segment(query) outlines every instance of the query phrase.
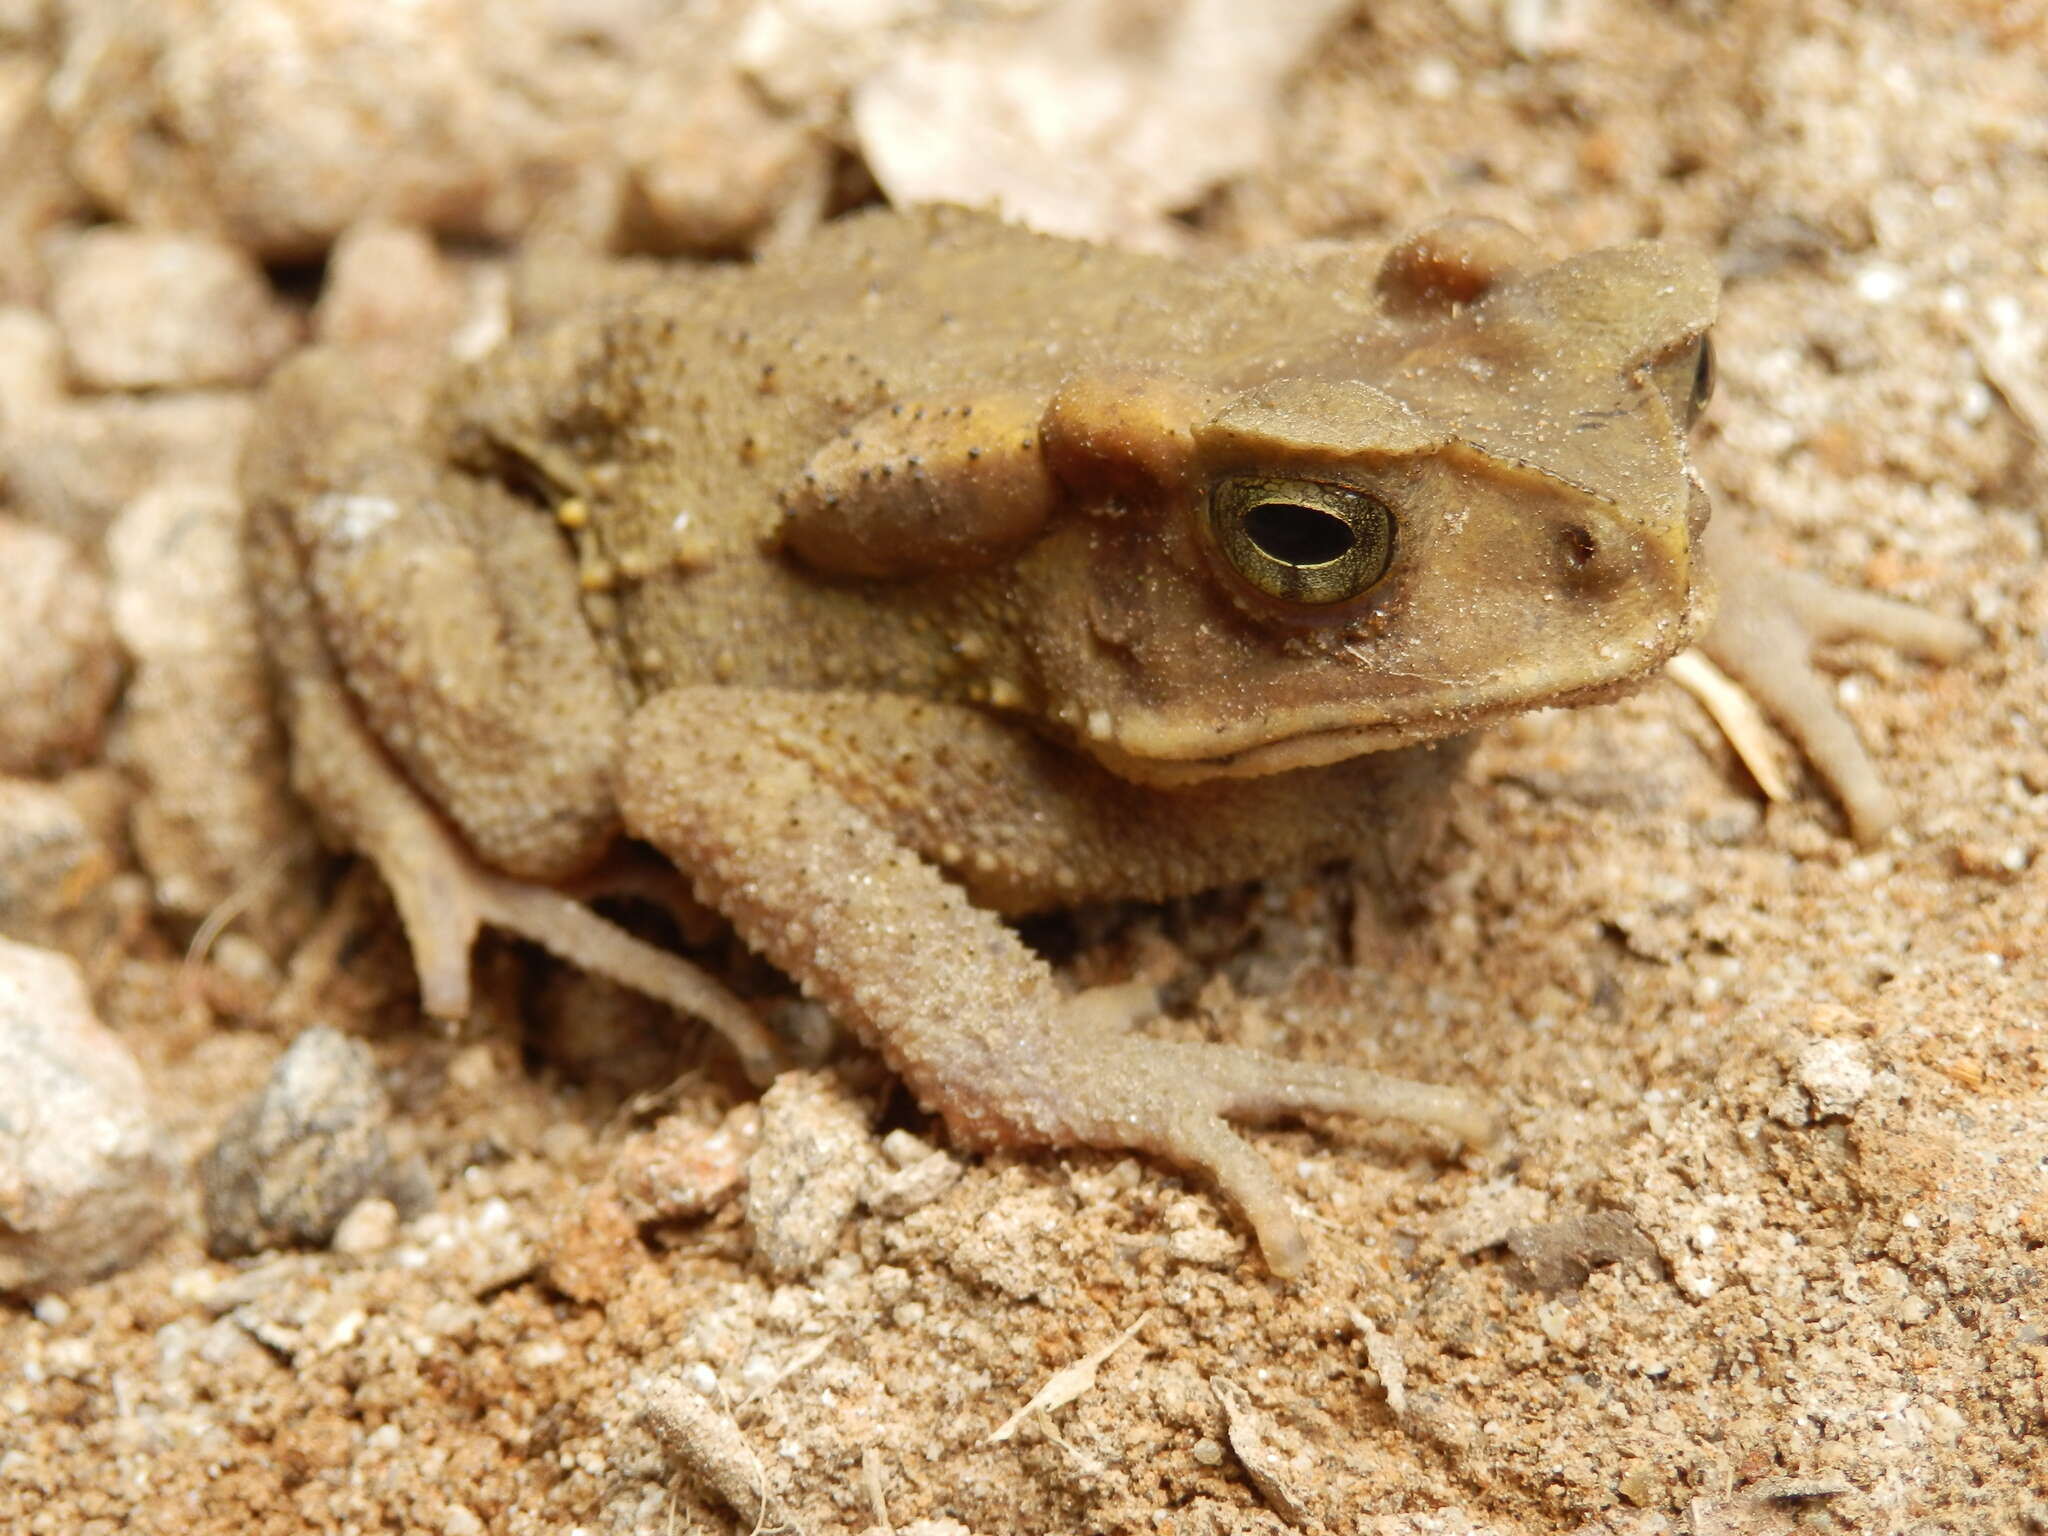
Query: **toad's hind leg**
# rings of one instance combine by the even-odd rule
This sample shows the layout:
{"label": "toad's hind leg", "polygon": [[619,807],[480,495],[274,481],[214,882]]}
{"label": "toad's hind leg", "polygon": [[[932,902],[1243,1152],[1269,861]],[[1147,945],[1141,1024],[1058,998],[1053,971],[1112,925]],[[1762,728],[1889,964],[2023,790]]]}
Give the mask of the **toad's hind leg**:
{"label": "toad's hind leg", "polygon": [[[427,1012],[457,1018],[470,1008],[470,954],[481,927],[493,925],[532,940],[558,956],[703,1018],[731,1041],[752,1078],[765,1082],[782,1063],[772,1036],[742,1001],[682,958],[635,939],[559,891],[488,868],[400,770],[363,718],[369,699],[381,701],[387,729],[414,743],[415,770],[440,769],[448,796],[474,812],[464,829],[502,857],[523,855],[545,867],[585,862],[616,834],[608,773],[616,732],[554,752],[550,746],[591,723],[588,712],[546,712],[545,684],[506,653],[532,650],[533,615],[496,630],[469,543],[441,524],[440,510],[387,449],[393,424],[344,380],[296,365],[303,409],[251,443],[248,552],[290,736],[294,784],[340,842],[373,860],[393,894],[413,953]],[[346,523],[355,497],[363,527],[309,526],[303,495],[328,503],[310,522]],[[547,791],[564,775],[582,787],[560,816]],[[366,688],[350,689],[336,649],[355,654]],[[421,738],[453,722],[455,739],[435,746]],[[529,773],[517,761],[522,744],[538,762]],[[543,549],[530,542],[522,559],[543,563]],[[557,590],[541,615],[564,613]],[[405,701],[417,703],[422,719],[405,718]],[[492,659],[509,662],[512,676],[493,669]],[[624,715],[615,704],[595,722]]]}
{"label": "toad's hind leg", "polygon": [[[627,709],[619,684],[584,614],[575,562],[554,517],[487,476],[457,473],[421,446],[401,395],[394,401],[349,355],[318,347],[294,359],[272,379],[243,467],[251,521],[250,559],[274,651],[286,643],[277,630],[299,623],[378,744],[491,867],[544,883],[570,877],[596,862],[617,835],[610,778]],[[279,671],[300,676],[308,662],[279,654]]]}
{"label": "toad's hind leg", "polygon": [[[1113,1027],[1130,1002],[1064,997],[1047,965],[917,847],[949,832],[928,822],[935,806],[954,796],[976,813],[949,826],[965,843],[940,855],[971,866],[977,829],[990,848],[1027,824],[1056,845],[1062,831],[1098,836],[1120,807],[1064,790],[1045,747],[969,708],[838,696],[684,688],[645,706],[631,725],[619,788],[628,829],[660,845],[746,937],[864,1037],[965,1143],[984,1146],[1089,1146],[1141,1150],[1209,1176],[1245,1214],[1276,1274],[1299,1274],[1308,1254],[1282,1184],[1266,1161],[1226,1123],[1317,1110],[1403,1118],[1476,1140],[1488,1132],[1488,1117],[1468,1096],[1342,1066],[1293,1063],[1237,1048],[1136,1038]],[[1203,840],[1180,806],[1147,831],[1186,846]],[[1142,863],[1149,838],[1133,833],[1130,852]]]}
{"label": "toad's hind leg", "polygon": [[765,1084],[786,1063],[775,1039],[745,1002],[687,960],[635,938],[559,891],[486,869],[393,766],[360,722],[332,670],[317,656],[288,682],[286,706],[294,743],[295,783],[342,841],[373,861],[393,895],[414,958],[424,1010],[437,1017],[458,1018],[470,1011],[472,949],[484,925],[519,935],[588,972],[600,974],[707,1022],[730,1042],[752,1081]]}
{"label": "toad's hind leg", "polygon": [[1896,803],[1855,730],[1810,658],[1815,643],[1852,638],[1872,639],[1931,661],[1955,661],[1982,641],[1978,630],[1963,621],[1929,613],[1908,604],[1841,588],[1799,573],[1760,569],[1744,557],[1732,534],[1710,527],[1707,548],[1722,595],[1719,614],[1700,648],[1747,688],[1792,737],[1841,802],[1855,839],[1866,844],[1879,839],[1897,820]]}

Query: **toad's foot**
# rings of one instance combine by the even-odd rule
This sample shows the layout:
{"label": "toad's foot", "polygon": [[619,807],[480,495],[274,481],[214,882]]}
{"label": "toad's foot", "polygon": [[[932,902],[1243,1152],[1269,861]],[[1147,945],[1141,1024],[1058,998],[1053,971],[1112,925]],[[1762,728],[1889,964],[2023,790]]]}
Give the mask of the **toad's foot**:
{"label": "toad's foot", "polygon": [[[856,782],[864,753],[857,718],[834,719],[828,696],[685,688],[645,705],[630,726],[619,788],[626,824],[695,875],[699,894],[726,914],[742,935],[873,1045],[962,1142],[982,1147],[1087,1146],[1143,1150],[1207,1175],[1246,1214],[1275,1273],[1297,1275],[1307,1263],[1306,1244],[1273,1169],[1226,1122],[1315,1110],[1393,1116],[1477,1140],[1488,1133],[1487,1114],[1467,1095],[1340,1067],[1294,1063],[1234,1047],[1138,1040],[1115,1032],[1144,1002],[1129,989],[1063,998],[1048,967],[999,919],[911,846],[912,820],[891,821],[890,794],[922,807],[926,798],[904,788],[921,765],[951,759],[956,775],[970,755],[996,774],[1003,728],[976,712],[925,705],[888,724],[889,748],[872,783]],[[982,784],[982,837],[999,847],[1004,796],[999,778]],[[1058,821],[1062,810],[1037,783],[1039,822]],[[906,737],[923,720],[934,739]]]}
{"label": "toad's foot", "polygon": [[1718,616],[1700,648],[1750,692],[1793,739],[1841,803],[1856,841],[1867,844],[1880,839],[1898,818],[1895,801],[1852,725],[1811,658],[1815,643],[1866,637],[1932,661],[1954,661],[1982,642],[1980,631],[1962,620],[1929,613],[1905,603],[1840,588],[1802,574],[1760,568],[1744,557],[1729,536],[1709,533],[1708,552],[1722,595]]}
{"label": "toad's foot", "polygon": [[1498,1129],[1490,1112],[1468,1093],[1335,1065],[1293,1061],[1234,1046],[1104,1036],[1081,1027],[1071,1032],[1059,1091],[1068,1140],[1101,1147],[1129,1147],[1205,1175],[1243,1212],[1273,1273],[1283,1278],[1299,1276],[1308,1266],[1308,1249],[1283,1185],[1266,1160],[1228,1122],[1263,1123],[1308,1112],[1345,1113],[1430,1127],[1474,1146],[1491,1139]]}

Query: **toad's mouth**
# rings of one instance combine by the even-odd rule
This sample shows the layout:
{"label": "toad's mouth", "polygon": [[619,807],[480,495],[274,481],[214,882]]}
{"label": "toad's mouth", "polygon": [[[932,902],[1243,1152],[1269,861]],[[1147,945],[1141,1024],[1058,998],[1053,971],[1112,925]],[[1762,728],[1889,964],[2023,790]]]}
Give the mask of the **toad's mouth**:
{"label": "toad's mouth", "polygon": [[1132,782],[1170,788],[1220,779],[1258,777],[1323,766],[1360,756],[1447,740],[1532,709],[1596,704],[1622,697],[1647,683],[1706,626],[1707,604],[1695,602],[1683,618],[1578,667],[1548,671],[1539,685],[1511,674],[1379,703],[1377,719],[1351,701],[1276,710],[1246,720],[1195,723],[1162,711],[1137,710],[1117,719],[1113,732],[1086,741],[1087,750],[1107,769]]}

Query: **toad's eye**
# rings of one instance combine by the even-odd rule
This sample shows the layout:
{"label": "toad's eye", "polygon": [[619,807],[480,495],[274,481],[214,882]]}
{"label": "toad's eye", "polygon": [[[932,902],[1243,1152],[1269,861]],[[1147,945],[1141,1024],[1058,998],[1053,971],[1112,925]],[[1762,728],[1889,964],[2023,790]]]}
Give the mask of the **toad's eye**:
{"label": "toad's eye", "polygon": [[1217,547],[1236,573],[1260,593],[1283,602],[1310,607],[1342,603],[1370,589],[1387,571],[1393,552],[1395,525],[1391,511],[1379,498],[1351,487],[1310,480],[1246,476],[1223,479],[1212,485],[1209,501],[1210,526]]}

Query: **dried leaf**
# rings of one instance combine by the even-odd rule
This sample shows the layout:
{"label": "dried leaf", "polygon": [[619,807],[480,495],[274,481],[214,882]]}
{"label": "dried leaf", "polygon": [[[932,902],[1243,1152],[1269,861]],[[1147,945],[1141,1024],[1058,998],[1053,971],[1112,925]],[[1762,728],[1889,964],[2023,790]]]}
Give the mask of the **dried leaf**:
{"label": "dried leaf", "polygon": [[1267,1442],[1272,1429],[1268,1417],[1252,1403],[1247,1393],[1233,1381],[1220,1377],[1210,1380],[1211,1389],[1225,1411],[1228,1442],[1257,1492],[1271,1510],[1289,1523],[1297,1526],[1309,1522],[1313,1516],[1304,1499],[1286,1475],[1285,1459]]}
{"label": "dried leaf", "polygon": [[1149,1309],[1113,1340],[1054,1374],[1037,1393],[988,1437],[986,1443],[1000,1443],[1009,1440],[1025,1420],[1036,1412],[1053,1410],[1069,1403],[1094,1387],[1097,1370],[1115,1351],[1134,1336],[1150,1317]]}
{"label": "dried leaf", "polygon": [[1689,693],[1705,708],[1768,800],[1778,802],[1788,799],[1792,790],[1778,756],[1774,736],[1750,694],[1695,649],[1688,649],[1671,660],[1666,674]]}

